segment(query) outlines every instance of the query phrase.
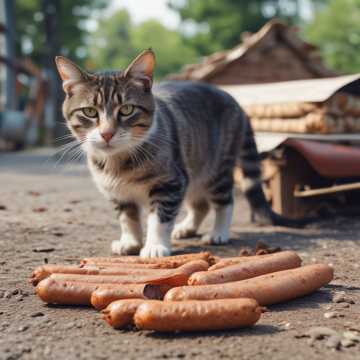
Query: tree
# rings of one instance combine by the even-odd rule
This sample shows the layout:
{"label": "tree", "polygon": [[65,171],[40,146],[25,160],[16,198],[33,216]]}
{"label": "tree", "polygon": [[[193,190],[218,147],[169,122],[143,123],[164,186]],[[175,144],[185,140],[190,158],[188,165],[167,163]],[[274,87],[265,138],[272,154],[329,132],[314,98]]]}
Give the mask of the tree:
{"label": "tree", "polygon": [[[217,50],[233,47],[239,43],[241,33],[245,31],[255,32],[271,18],[276,17],[284,20],[289,23],[299,23],[302,3],[302,0],[251,0],[245,1],[241,0],[168,0],[169,7],[178,12],[186,28],[191,24],[190,28],[192,29],[190,36],[187,36],[187,41],[191,44],[202,54],[208,54]],[[317,0],[313,2],[322,2],[325,0]]]}
{"label": "tree", "polygon": [[[105,0],[79,0],[75,1],[67,0],[61,0],[60,5],[60,10],[57,14],[57,18],[59,26],[61,49],[62,54],[70,57],[81,63],[87,55],[87,49],[85,45],[86,38],[89,33],[85,24],[94,11],[104,8],[109,3]],[[15,9],[17,41],[16,42],[16,52],[19,57],[26,56],[30,56],[32,60],[41,65],[46,63],[45,30],[42,1],[32,0],[17,0]]]}
{"label": "tree", "polygon": [[155,20],[149,20],[137,25],[132,23],[129,15],[126,10],[119,10],[110,17],[99,20],[98,30],[92,36],[90,40],[92,45],[91,50],[91,57],[87,62],[87,68],[91,69],[96,68],[124,69],[135,56],[145,49],[152,47],[155,52],[157,59],[156,77],[160,78],[172,72],[179,71],[183,64],[193,62],[197,60],[197,52],[189,46],[185,44],[180,34],[167,28],[159,22]]}
{"label": "tree", "polygon": [[158,60],[156,75],[160,78],[170,73],[179,71],[184,64],[196,62],[199,54],[191,47],[185,44],[180,34],[175,31],[166,29],[162,24],[155,20],[149,20],[133,28],[132,31],[132,36],[134,47],[137,53],[148,47],[152,47]]}
{"label": "tree", "polygon": [[332,0],[329,5],[319,10],[313,21],[305,30],[305,34],[309,40],[319,46],[326,62],[329,66],[341,72],[348,73],[360,72],[360,58],[359,54],[360,46],[360,0]]}
{"label": "tree", "polygon": [[130,59],[135,56],[135,51],[131,40],[130,27],[132,26],[129,13],[125,10],[119,10],[110,17],[106,18],[100,19],[96,31],[90,35],[90,56],[86,63],[86,68],[91,69],[99,68],[106,69],[120,69],[126,67]]}

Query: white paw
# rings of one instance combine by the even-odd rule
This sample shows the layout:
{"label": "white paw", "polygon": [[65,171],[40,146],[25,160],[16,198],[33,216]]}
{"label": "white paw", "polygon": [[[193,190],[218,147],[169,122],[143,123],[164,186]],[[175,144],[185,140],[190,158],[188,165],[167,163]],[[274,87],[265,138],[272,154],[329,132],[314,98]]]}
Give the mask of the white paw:
{"label": "white paw", "polygon": [[150,245],[146,245],[141,249],[140,254],[141,257],[158,257],[169,256],[171,253],[171,248],[163,245],[161,244],[152,244]]}
{"label": "white paw", "polygon": [[188,225],[187,224],[179,223],[180,224],[176,224],[172,233],[172,238],[177,239],[187,238],[196,236],[196,230],[195,228]]}
{"label": "white paw", "polygon": [[213,233],[205,234],[202,238],[203,243],[211,245],[224,245],[228,243],[229,243],[230,239],[229,234],[225,233],[211,232]]}
{"label": "white paw", "polygon": [[135,239],[133,237],[127,236],[122,236],[120,240],[116,240],[112,242],[111,246],[111,250],[113,254],[122,255],[138,255],[140,251],[141,247],[141,243],[140,243]]}

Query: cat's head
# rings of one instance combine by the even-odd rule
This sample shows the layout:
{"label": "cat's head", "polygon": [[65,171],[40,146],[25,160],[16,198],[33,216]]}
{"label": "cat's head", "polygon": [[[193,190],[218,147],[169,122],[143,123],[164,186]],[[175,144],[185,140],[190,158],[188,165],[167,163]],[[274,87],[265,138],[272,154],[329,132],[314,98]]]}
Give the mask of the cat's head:
{"label": "cat's head", "polygon": [[63,115],[72,134],[82,143],[85,150],[94,153],[99,152],[108,155],[129,151],[145,140],[152,126],[154,107],[154,101],[151,91],[155,61],[154,52],[150,49],[143,52],[123,71],[108,72],[91,74],[81,69],[74,63],[62,56],[56,57],[56,62],[59,73],[63,81],[63,88],[66,94],[63,106]]}

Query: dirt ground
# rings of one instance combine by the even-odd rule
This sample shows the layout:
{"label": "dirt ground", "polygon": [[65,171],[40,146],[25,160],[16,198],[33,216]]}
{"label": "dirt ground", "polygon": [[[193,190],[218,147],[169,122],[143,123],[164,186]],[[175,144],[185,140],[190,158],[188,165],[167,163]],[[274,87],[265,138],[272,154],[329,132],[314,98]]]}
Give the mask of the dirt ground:
{"label": "dirt ground", "polygon": [[[93,255],[109,255],[111,240],[118,238],[119,230],[112,206],[104,200],[95,188],[84,165],[76,164],[55,166],[50,156],[52,151],[44,149],[33,152],[12,154],[0,154],[0,225],[1,233],[0,278],[0,359],[207,359],[341,359],[360,359],[360,343],[352,342],[352,346],[333,349],[327,339],[311,341],[308,337],[303,337],[311,328],[320,326],[336,330],[340,335],[349,330],[360,337],[360,218],[336,218],[299,230],[270,227],[259,228],[248,223],[249,217],[248,208],[242,198],[238,195],[233,226],[233,239],[230,245],[215,247],[201,245],[198,239],[176,241],[175,252],[209,250],[216,254],[230,256],[236,255],[242,246],[255,246],[256,241],[261,240],[270,245],[298,251],[304,263],[323,262],[332,264],[335,269],[335,279],[331,284],[314,294],[285,304],[270,307],[270,312],[264,313],[258,324],[250,329],[211,333],[165,335],[151,332],[117,331],[109,327],[94,309],[84,308],[47,306],[38,299],[28,281],[32,269],[47,260],[52,263],[71,263],[82,257]],[[333,296],[340,291],[345,291],[346,302],[334,303]],[[210,216],[204,225],[203,231],[207,229],[213,220]]]}

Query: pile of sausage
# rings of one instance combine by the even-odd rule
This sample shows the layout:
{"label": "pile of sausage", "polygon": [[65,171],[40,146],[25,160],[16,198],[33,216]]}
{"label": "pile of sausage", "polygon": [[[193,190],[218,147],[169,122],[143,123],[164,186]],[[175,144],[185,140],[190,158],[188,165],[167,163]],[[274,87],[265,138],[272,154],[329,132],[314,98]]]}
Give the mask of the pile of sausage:
{"label": "pile of sausage", "polygon": [[140,329],[163,331],[194,331],[228,329],[254,325],[258,321],[265,306],[286,301],[309,294],[330,282],[333,278],[333,268],[325,264],[317,264],[302,266],[300,257],[294,251],[283,251],[274,254],[220,258],[212,256],[209,252],[180,255],[161,258],[142,258],[135,256],[84,258],[79,265],[42,265],[33,272],[31,280],[39,297],[46,303],[73,305],[91,305],[102,311],[103,317],[114,328],[123,328],[133,324]]}

